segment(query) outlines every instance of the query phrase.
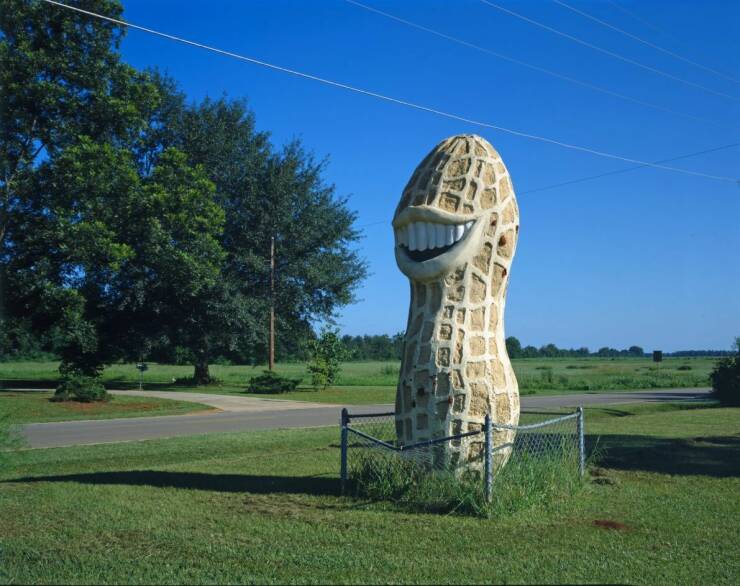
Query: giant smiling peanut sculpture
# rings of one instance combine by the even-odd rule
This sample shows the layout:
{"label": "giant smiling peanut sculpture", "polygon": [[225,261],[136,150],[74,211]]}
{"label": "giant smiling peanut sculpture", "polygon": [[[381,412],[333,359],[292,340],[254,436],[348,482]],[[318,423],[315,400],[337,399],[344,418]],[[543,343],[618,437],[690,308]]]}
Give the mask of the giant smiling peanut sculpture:
{"label": "giant smiling peanut sculpture", "polygon": [[[519,417],[518,384],[506,351],[504,329],[504,309],[510,267],[515,251],[519,225],[519,212],[507,169],[496,150],[484,139],[475,135],[458,135],[444,140],[431,151],[416,169],[404,190],[393,220],[396,262],[411,282],[411,301],[396,400],[396,432],[399,443],[404,444],[480,429],[487,413],[495,423],[517,425]],[[446,444],[440,455],[451,464],[481,464],[483,436],[473,436],[471,441],[459,441]],[[494,432],[494,448],[513,442],[513,431],[502,430]],[[508,459],[509,447],[493,452],[499,466]]]}

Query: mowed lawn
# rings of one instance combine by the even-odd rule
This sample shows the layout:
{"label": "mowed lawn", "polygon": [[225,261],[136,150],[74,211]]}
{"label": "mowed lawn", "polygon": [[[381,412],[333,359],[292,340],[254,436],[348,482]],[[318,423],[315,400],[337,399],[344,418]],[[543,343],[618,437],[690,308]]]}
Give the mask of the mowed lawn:
{"label": "mowed lawn", "polygon": [[552,583],[737,584],[740,579],[740,409],[665,404],[606,407],[585,412],[589,447],[598,444],[603,461],[590,471],[588,483],[577,496],[497,519],[403,512],[390,504],[371,503],[337,496],[338,432],[336,428],[227,434],[98,446],[22,451],[0,467],[0,581],[7,583],[433,583],[502,582]]}
{"label": "mowed lawn", "polygon": [[[709,373],[717,360],[713,358],[668,358],[658,365],[647,358],[518,359],[513,361],[522,394],[577,392],[595,392],[613,390],[700,387],[709,386]],[[351,362],[344,364],[336,385],[324,390],[314,390],[309,386],[310,380],[303,363],[277,364],[277,371],[286,376],[300,378],[302,382],[297,391],[276,396],[285,399],[347,404],[393,403],[398,376],[399,362]],[[151,363],[144,377],[144,387],[153,390],[172,390],[246,395],[246,388],[250,377],[260,374],[264,368],[241,365],[211,365],[211,373],[221,382],[205,387],[196,387],[173,382],[192,375],[192,367]],[[54,362],[0,362],[0,388],[37,387],[53,387],[58,379],[58,364]],[[115,364],[104,370],[103,379],[108,388],[138,388],[139,373],[133,364]]]}
{"label": "mowed lawn", "polygon": [[63,402],[54,402],[50,400],[53,394],[46,392],[13,392],[0,390],[0,416],[8,423],[12,424],[74,420],[101,419],[132,417],[176,415],[213,410],[211,406],[191,402],[152,398],[117,396],[111,395],[110,400],[105,402],[84,403],[75,401]]}

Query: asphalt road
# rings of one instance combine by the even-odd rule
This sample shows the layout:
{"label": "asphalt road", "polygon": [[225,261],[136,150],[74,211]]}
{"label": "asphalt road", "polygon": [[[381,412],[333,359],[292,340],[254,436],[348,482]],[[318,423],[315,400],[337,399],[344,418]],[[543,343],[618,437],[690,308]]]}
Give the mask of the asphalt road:
{"label": "asphalt road", "polygon": [[[318,427],[338,424],[342,406],[228,396],[165,392],[164,397],[206,403],[221,411],[203,414],[116,419],[27,424],[20,428],[30,448],[44,448],[141,440],[222,432],[236,432],[267,429]],[[588,405],[688,400],[705,398],[710,389],[669,389],[665,390],[541,396],[523,396],[521,402],[523,410]],[[376,413],[392,411],[393,405],[349,406],[350,413]],[[121,394],[159,396],[156,392],[114,391]]]}

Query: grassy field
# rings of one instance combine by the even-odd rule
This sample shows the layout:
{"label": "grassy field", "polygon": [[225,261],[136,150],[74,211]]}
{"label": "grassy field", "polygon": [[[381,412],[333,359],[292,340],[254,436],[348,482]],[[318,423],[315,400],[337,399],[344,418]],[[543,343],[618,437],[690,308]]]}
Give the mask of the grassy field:
{"label": "grassy field", "polygon": [[[695,387],[708,386],[708,376],[715,362],[714,358],[668,358],[658,365],[647,359],[626,358],[612,359],[587,358],[583,359],[522,359],[513,361],[522,394],[633,389]],[[287,376],[302,378],[302,386],[294,393],[281,394],[279,398],[331,403],[358,404],[391,403],[394,399],[399,367],[398,362],[354,362],[345,364],[335,387],[316,392],[308,386],[309,380],[303,364],[279,364],[276,371]],[[192,368],[188,366],[150,364],[144,380],[146,389],[245,394],[248,379],[260,373],[264,367],[212,365],[211,374],[221,380],[220,384],[197,388],[175,384],[172,380],[192,376]],[[0,364],[0,388],[37,387],[53,387],[58,379],[57,362],[6,362]],[[137,388],[139,374],[133,364],[115,364],[106,369],[103,376],[107,388]]]}
{"label": "grassy field", "polygon": [[0,391],[0,414],[8,423],[15,424],[22,423],[115,418],[169,415],[177,415],[213,409],[211,407],[197,403],[164,399],[116,396],[111,396],[110,401],[99,403],[82,403],[74,401],[64,402],[51,402],[52,393],[41,392],[37,393],[15,393],[7,391]]}
{"label": "grassy field", "polygon": [[226,434],[120,444],[22,451],[0,473],[0,583],[327,583],[593,582],[608,583],[691,583],[736,584],[740,578],[740,512],[737,499],[740,488],[740,409],[661,405],[638,405],[586,410],[588,445],[598,444],[605,455],[579,496],[497,519],[402,512],[391,505],[337,497],[338,432],[335,428]]}

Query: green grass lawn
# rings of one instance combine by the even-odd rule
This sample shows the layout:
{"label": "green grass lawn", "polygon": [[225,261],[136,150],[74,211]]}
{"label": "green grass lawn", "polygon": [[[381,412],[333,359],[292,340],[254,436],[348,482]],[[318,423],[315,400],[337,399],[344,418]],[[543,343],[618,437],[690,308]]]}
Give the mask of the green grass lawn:
{"label": "green grass lawn", "polygon": [[403,512],[389,505],[338,497],[338,432],[336,428],[241,433],[19,452],[0,471],[0,583],[379,583],[552,582],[735,584],[740,580],[740,409],[687,405],[632,405],[586,410],[588,446],[598,444],[603,456],[586,487],[575,497],[496,519]]}
{"label": "green grass lawn", "polygon": [[108,402],[84,403],[75,401],[61,402],[51,402],[52,393],[42,392],[18,392],[0,391],[0,415],[10,424],[88,419],[99,419],[167,415],[176,415],[213,409],[207,405],[196,403],[163,399],[119,396],[112,396]]}
{"label": "green grass lawn", "polygon": [[[577,359],[557,358],[553,359],[521,359],[513,361],[522,394],[577,392],[596,392],[609,390],[694,387],[709,386],[708,376],[716,360],[712,358],[667,358],[658,366],[647,358],[623,358],[613,359],[587,358]],[[390,403],[394,401],[399,366],[397,362],[353,362],[344,364],[337,385],[325,390],[315,391],[308,386],[309,381],[304,364],[298,363],[278,364],[277,371],[281,374],[292,377],[301,377],[303,382],[297,391],[280,395],[277,398],[330,403],[357,404]],[[244,394],[249,378],[261,373],[264,367],[212,365],[210,372],[222,382],[202,388],[173,384],[174,379],[192,376],[192,367],[151,363],[145,375],[145,388],[153,390],[170,390],[235,394]],[[0,362],[0,388],[37,387],[54,387],[58,378],[58,364],[54,362]],[[108,388],[138,388],[138,372],[133,364],[114,364],[104,371],[103,380]]]}

